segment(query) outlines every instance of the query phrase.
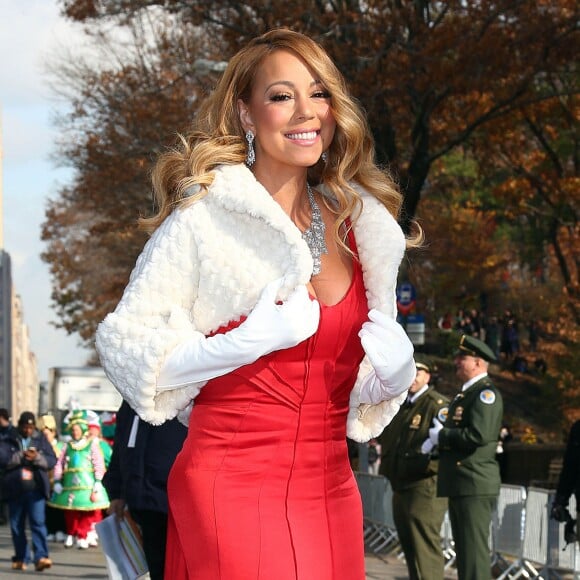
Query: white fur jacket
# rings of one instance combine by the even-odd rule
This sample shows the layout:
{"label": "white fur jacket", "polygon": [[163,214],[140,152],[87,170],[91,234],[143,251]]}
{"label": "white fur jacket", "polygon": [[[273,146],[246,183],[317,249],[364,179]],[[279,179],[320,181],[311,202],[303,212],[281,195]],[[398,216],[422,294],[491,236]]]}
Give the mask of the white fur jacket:
{"label": "white fur jacket", "polygon": [[[309,250],[296,226],[244,165],[218,167],[207,195],[200,200],[175,210],[152,235],[138,259],[122,298],[115,310],[97,327],[96,344],[106,374],[125,399],[143,420],[157,425],[176,416],[186,423],[194,399],[206,382],[192,383],[180,389],[156,392],[156,380],[165,357],[176,345],[198,333],[206,335],[226,324],[250,313],[267,283],[278,278],[285,278],[279,297],[283,300],[293,289],[310,281],[313,263]],[[362,190],[363,206],[362,214],[354,223],[354,230],[369,306],[395,317],[395,291],[398,269],[405,247],[404,236],[396,221],[381,203]],[[348,436],[357,441],[365,441],[379,434],[395,415],[405,395],[374,405],[359,405],[360,380],[370,369],[365,358],[352,392],[347,423]]]}

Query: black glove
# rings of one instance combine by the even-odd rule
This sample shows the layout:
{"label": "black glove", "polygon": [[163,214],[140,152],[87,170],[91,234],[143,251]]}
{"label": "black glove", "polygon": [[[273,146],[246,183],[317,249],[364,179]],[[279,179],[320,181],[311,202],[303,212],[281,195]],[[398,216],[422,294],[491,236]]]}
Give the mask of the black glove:
{"label": "black glove", "polygon": [[571,517],[568,511],[567,507],[556,501],[553,502],[551,510],[550,518],[555,520],[559,522],[567,522]]}
{"label": "black glove", "polygon": [[575,530],[576,520],[573,520],[570,516],[570,519],[566,523],[564,529],[564,538],[566,542],[566,545],[575,543],[578,540],[578,536]]}

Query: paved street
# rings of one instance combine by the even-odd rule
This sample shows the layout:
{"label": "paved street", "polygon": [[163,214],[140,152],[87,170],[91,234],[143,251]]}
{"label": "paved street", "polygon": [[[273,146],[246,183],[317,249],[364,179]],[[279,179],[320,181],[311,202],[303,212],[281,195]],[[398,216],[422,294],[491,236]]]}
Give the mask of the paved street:
{"label": "paved street", "polygon": [[[34,567],[31,564],[25,572],[13,571],[11,567],[11,558],[13,551],[8,525],[2,525],[0,529],[0,578],[10,580],[24,576],[41,575],[46,580],[60,580],[78,578],[88,580],[108,578],[104,557],[99,547],[86,550],[80,550],[76,548],[65,549],[63,544],[49,543],[50,556],[53,561],[53,567],[40,573],[34,571]],[[392,555],[383,560],[374,556],[367,556],[366,560],[367,580],[404,580],[408,577],[404,563]]]}
{"label": "paved street", "polygon": [[[14,579],[25,576],[40,575],[46,580],[59,580],[77,578],[83,578],[87,580],[100,579],[108,579],[104,557],[99,547],[86,550],[80,550],[76,548],[65,549],[63,544],[49,543],[50,556],[54,565],[49,569],[42,572],[35,572],[32,564],[25,572],[11,570],[11,558],[13,554],[9,525],[1,525],[0,530],[0,579]],[[31,537],[28,530],[28,537]]]}
{"label": "paved street", "polygon": [[[92,548],[88,550],[80,550],[76,548],[65,549],[62,544],[51,543],[49,547],[51,559],[53,560],[53,567],[40,573],[35,572],[32,564],[24,573],[11,570],[11,558],[13,551],[8,525],[2,525],[0,529],[0,578],[12,579],[24,576],[41,575],[46,580],[58,580],[78,578],[83,578],[87,580],[108,578],[103,554],[99,548]],[[367,580],[403,580],[407,577],[405,565],[395,558],[389,558],[387,562],[373,556],[368,556],[366,560],[367,564]]]}

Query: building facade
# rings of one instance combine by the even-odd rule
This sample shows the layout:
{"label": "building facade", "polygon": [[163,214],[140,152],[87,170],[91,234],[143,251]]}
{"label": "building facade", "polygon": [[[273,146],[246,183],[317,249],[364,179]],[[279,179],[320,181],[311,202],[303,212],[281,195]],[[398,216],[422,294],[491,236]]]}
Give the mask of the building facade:
{"label": "building facade", "polygon": [[15,292],[12,280],[10,255],[6,252],[0,249],[0,407],[7,408],[15,422],[23,411],[38,412],[39,396],[39,383],[37,363],[35,355],[31,352],[28,328],[25,324],[21,299]]}
{"label": "building facade", "polygon": [[12,294],[13,290],[11,268],[11,261],[8,253],[0,249],[0,407],[10,410],[12,405],[12,329]]}

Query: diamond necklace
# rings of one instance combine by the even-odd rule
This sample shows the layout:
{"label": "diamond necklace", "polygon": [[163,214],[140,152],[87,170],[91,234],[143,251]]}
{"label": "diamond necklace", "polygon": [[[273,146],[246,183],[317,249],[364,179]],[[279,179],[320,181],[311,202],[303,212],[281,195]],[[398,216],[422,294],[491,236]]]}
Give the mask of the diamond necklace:
{"label": "diamond necklace", "polygon": [[321,254],[328,254],[325,238],[325,226],[320,209],[315,199],[311,186],[307,182],[307,194],[312,214],[311,225],[301,234],[308,246],[314,262],[313,275],[318,275],[321,270]]}

